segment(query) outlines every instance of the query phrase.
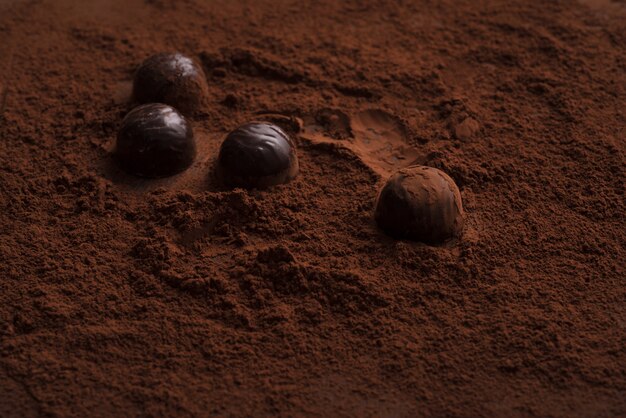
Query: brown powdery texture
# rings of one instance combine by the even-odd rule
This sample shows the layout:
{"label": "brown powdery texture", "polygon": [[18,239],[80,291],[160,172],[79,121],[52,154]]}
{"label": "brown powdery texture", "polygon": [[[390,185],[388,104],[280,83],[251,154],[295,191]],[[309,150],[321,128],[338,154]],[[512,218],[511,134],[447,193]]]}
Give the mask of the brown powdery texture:
{"label": "brown powdery texture", "polygon": [[[418,0],[414,1],[186,0],[8,0],[0,8],[0,417],[113,417],[292,416],[613,417],[626,415],[626,229],[625,177],[626,14],[624,0]],[[209,87],[207,105],[192,117],[199,155],[192,169],[174,178],[148,181],[125,176],[111,161],[110,153],[121,119],[133,106],[128,96],[134,70],[150,54],[180,50],[202,63]],[[437,247],[389,239],[377,229],[372,217],[376,195],[389,171],[413,162],[442,169],[458,183],[468,218],[461,238]],[[259,118],[281,124],[297,141],[301,172],[293,182],[263,191],[222,190],[209,175],[222,138],[237,125]],[[376,140],[386,141],[393,150],[383,151]]]}

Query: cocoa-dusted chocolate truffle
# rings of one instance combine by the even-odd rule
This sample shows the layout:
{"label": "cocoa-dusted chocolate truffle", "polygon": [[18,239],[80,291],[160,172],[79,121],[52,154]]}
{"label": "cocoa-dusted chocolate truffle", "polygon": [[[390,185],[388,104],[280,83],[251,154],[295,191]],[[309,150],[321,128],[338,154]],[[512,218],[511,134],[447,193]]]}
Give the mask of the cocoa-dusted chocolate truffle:
{"label": "cocoa-dusted chocolate truffle", "polygon": [[451,237],[458,236],[462,229],[464,221],[464,213],[459,189],[451,178],[443,172],[434,168],[422,166],[412,166],[401,170],[392,175],[383,188],[378,198],[375,214],[376,221],[380,228],[392,237],[400,239],[406,239],[433,244],[440,243]]}
{"label": "cocoa-dusted chocolate truffle", "polygon": [[221,146],[216,167],[216,175],[226,186],[248,188],[263,188],[288,182],[298,174],[299,166],[294,143],[283,130],[274,124],[263,122],[252,122],[239,127],[228,135]]}
{"label": "cocoa-dusted chocolate truffle", "polygon": [[133,94],[136,100],[141,103],[163,103],[174,107],[183,113],[188,115],[194,113],[202,104],[207,94],[208,89],[204,72],[200,66],[192,59],[179,53],[161,53],[153,56],[144,61],[135,74],[133,89]]}
{"label": "cocoa-dusted chocolate truffle", "polygon": [[175,109],[167,105],[153,103],[137,107],[127,114],[118,133],[116,148],[114,154],[121,167],[126,171],[135,175],[154,178],[169,176],[183,171],[191,165],[196,155],[196,147],[191,127],[183,116]]}

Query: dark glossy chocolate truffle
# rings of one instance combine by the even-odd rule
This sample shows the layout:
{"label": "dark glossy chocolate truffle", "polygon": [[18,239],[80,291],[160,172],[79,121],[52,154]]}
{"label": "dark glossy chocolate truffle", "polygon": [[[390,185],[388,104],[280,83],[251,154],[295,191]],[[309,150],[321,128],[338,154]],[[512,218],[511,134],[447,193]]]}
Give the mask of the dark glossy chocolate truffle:
{"label": "dark glossy chocolate truffle", "polygon": [[451,237],[458,236],[462,229],[464,221],[464,213],[459,189],[451,178],[446,174],[435,168],[420,166],[413,166],[398,171],[389,179],[379,195],[375,213],[376,222],[387,234],[395,238],[412,240],[432,244],[440,243]]}
{"label": "dark glossy chocolate truffle", "polygon": [[277,126],[270,123],[260,122],[254,122],[243,125],[229,134],[221,145],[216,168],[217,177],[227,186],[231,187],[254,188],[263,188],[288,182],[298,174],[299,168],[295,145],[285,132]]}
{"label": "dark glossy chocolate truffle", "polygon": [[176,109],[164,104],[148,104],[137,107],[127,114],[118,133],[115,156],[121,167],[127,172],[138,176],[155,178],[169,176],[183,171],[191,165],[196,155],[196,148],[191,127],[185,119]]}
{"label": "dark glossy chocolate truffle", "polygon": [[174,107],[184,114],[190,115],[200,108],[207,94],[206,78],[202,69],[194,60],[179,53],[153,55],[143,63],[135,74],[133,89],[134,99],[141,103],[163,103]]}

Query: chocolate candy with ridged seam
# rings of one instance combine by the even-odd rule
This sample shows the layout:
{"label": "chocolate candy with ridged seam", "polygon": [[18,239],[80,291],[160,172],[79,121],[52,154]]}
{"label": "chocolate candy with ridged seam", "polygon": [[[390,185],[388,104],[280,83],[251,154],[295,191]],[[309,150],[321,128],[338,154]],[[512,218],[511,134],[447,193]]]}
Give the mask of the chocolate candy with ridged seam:
{"label": "chocolate candy with ridged seam", "polygon": [[229,187],[256,188],[264,188],[288,182],[298,175],[299,167],[295,145],[289,136],[279,127],[273,124],[265,122],[252,122],[239,127],[230,133],[221,145],[216,167],[216,174],[223,184]]}
{"label": "chocolate candy with ridged seam", "polygon": [[375,219],[380,228],[393,238],[406,239],[432,244],[440,243],[448,239],[460,235],[464,222],[464,213],[459,189],[451,178],[443,172],[434,168],[422,166],[411,166],[396,172],[386,183],[379,195],[375,212]]}
{"label": "chocolate candy with ridged seam", "polygon": [[154,178],[165,177],[173,175],[183,171],[191,165],[196,155],[196,147],[191,127],[182,114],[168,105],[152,103],[137,107],[127,114],[118,133],[116,148],[114,154],[120,166],[127,172],[138,176]]}
{"label": "chocolate candy with ridged seam", "polygon": [[200,66],[192,59],[179,53],[161,53],[146,59],[136,72],[133,85],[133,96],[140,103],[163,103],[174,107],[184,114],[189,115],[197,111],[202,105],[207,95],[208,89],[204,72]]}

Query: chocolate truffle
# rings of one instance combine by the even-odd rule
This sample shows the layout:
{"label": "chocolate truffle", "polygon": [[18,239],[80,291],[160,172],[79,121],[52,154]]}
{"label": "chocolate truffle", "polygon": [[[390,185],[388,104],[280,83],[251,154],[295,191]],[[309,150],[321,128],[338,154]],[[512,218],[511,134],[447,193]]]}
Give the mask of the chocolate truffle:
{"label": "chocolate truffle", "polygon": [[161,53],[148,58],[140,67],[135,75],[133,87],[133,94],[138,103],[163,103],[174,107],[183,113],[189,115],[195,112],[202,104],[207,94],[208,88],[203,70],[194,60],[179,53]]}
{"label": "chocolate truffle", "polygon": [[458,236],[462,229],[464,221],[464,213],[459,189],[454,182],[448,175],[437,169],[423,166],[411,166],[395,173],[387,182],[380,193],[376,206],[375,217],[377,224],[389,235],[395,238],[412,240],[432,244],[440,243],[451,237]]}
{"label": "chocolate truffle", "polygon": [[127,114],[118,133],[116,148],[114,154],[120,165],[125,171],[138,176],[155,178],[169,176],[183,171],[191,165],[196,155],[196,148],[191,127],[185,119],[176,109],[164,104],[146,104],[136,108]]}
{"label": "chocolate truffle", "polygon": [[288,182],[298,174],[299,167],[294,143],[282,129],[270,123],[262,122],[252,122],[239,127],[228,135],[221,146],[216,167],[216,175],[226,186],[248,188],[263,188]]}

